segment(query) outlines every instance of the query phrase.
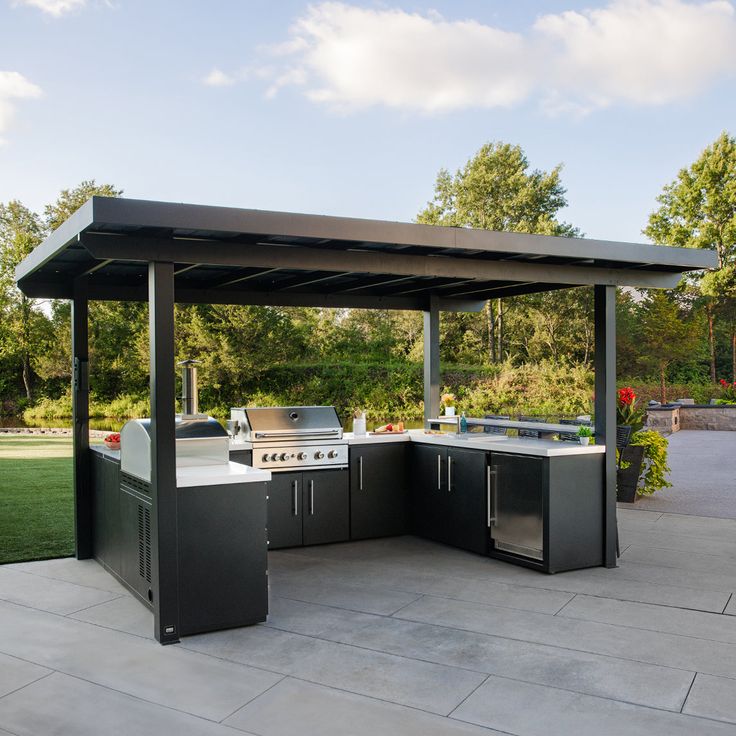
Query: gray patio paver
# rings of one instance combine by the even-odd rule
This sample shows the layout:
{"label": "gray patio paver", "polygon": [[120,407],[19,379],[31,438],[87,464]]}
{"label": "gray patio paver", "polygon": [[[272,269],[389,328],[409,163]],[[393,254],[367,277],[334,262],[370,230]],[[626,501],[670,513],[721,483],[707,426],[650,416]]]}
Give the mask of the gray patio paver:
{"label": "gray patio paver", "polygon": [[163,736],[233,736],[237,733],[226,726],[135,698],[117,691],[59,673],[53,674],[0,700],[0,728],[4,727],[17,736]]}
{"label": "gray patio paver", "polygon": [[622,736],[650,736],[657,734],[676,736],[719,736],[736,734],[736,727],[723,723],[619,702],[491,676],[487,681],[452,714],[453,718],[493,728],[520,736]]}
{"label": "gray patio paver", "polygon": [[279,674],[202,656],[178,647],[161,647],[154,642],[67,618],[6,603],[0,603],[0,651],[131,695],[203,717],[217,720],[222,719],[282,678]]}
{"label": "gray patio paver", "polygon": [[620,558],[622,563],[640,563],[672,568],[682,570],[708,573],[710,575],[721,575],[733,585],[736,581],[736,574],[734,560],[726,556],[681,550],[665,549],[647,545],[632,544]]}
{"label": "gray patio paver", "polygon": [[485,679],[485,675],[465,669],[436,664],[278,630],[269,627],[259,626],[212,633],[187,638],[183,644],[187,649],[258,667],[264,667],[305,680],[440,714],[447,714],[454,708]]}
{"label": "gray patio paver", "polygon": [[694,638],[600,623],[498,608],[463,602],[426,597],[397,613],[398,618],[442,625],[511,638],[635,660],[694,672],[699,671],[736,678],[736,645]]}
{"label": "gray patio paver", "polygon": [[628,545],[632,544],[638,547],[648,547],[700,554],[713,555],[736,561],[736,541],[713,540],[705,537],[658,531],[653,529],[645,531],[632,530],[627,528],[621,528],[620,533],[621,545]]}
{"label": "gray patio paver", "polygon": [[0,600],[14,603],[49,612],[65,614],[74,612],[95,604],[114,599],[120,594],[54,579],[37,576],[0,566]]}
{"label": "gray patio paver", "polygon": [[154,623],[153,613],[130,595],[122,597],[97,605],[69,615],[72,618],[152,640]]}
{"label": "gray patio paver", "polygon": [[40,678],[50,673],[49,669],[24,661],[20,659],[2,654],[0,654],[0,698],[19,688],[23,687]]}
{"label": "gray patio paver", "polygon": [[680,711],[695,673],[606,656],[536,644],[471,632],[371,615],[356,616],[350,612],[274,598],[268,626],[413,658],[458,667],[464,667],[488,674],[501,674],[507,677],[676,711]]}
{"label": "gray patio paver", "polygon": [[724,613],[728,615],[736,616],[736,592],[730,598],[725,609],[724,608]]}
{"label": "gray patio paver", "polygon": [[690,714],[721,720],[736,724],[736,680],[708,675],[698,674],[686,702],[683,712]]}
{"label": "gray patio paver", "polygon": [[490,736],[498,732],[389,703],[291,678],[287,678],[223,722],[228,725],[249,730],[262,736],[347,736],[470,736]]}
{"label": "gray patio paver", "polygon": [[1,568],[5,570],[14,570],[44,577],[51,579],[80,585],[123,595],[127,595],[128,590],[93,559],[81,560],[71,557],[46,560],[6,564]]}
{"label": "gray patio paver", "polygon": [[661,607],[645,604],[583,596],[578,596],[558,614],[565,617],[629,627],[736,644],[736,618],[720,614]]}

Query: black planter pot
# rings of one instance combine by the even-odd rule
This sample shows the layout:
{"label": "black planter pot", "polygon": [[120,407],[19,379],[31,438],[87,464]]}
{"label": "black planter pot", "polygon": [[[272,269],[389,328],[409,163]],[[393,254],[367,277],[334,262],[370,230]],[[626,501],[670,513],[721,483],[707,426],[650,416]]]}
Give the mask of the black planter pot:
{"label": "black planter pot", "polygon": [[617,500],[621,502],[630,503],[635,502],[637,495],[637,488],[643,460],[644,447],[633,445],[628,445],[621,450],[621,464],[629,463],[627,468],[620,468],[617,472]]}

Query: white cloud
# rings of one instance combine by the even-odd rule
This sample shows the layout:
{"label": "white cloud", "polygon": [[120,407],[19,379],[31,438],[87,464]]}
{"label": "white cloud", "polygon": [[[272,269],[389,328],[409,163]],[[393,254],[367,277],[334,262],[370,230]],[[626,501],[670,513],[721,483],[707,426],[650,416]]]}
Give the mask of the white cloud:
{"label": "white cloud", "polygon": [[600,9],[541,16],[534,28],[547,42],[554,59],[553,78],[555,94],[591,107],[601,107],[620,102],[658,105],[692,97],[716,79],[736,71],[736,13],[732,4],[724,0],[690,4],[681,0],[620,0]]}
{"label": "white cloud", "polygon": [[730,0],[699,2],[680,0],[611,0],[607,6],[582,12],[572,11],[542,16],[524,33],[515,33],[472,20],[446,20],[437,13],[418,14],[390,8],[364,8],[340,2],[323,2],[309,7],[292,25],[288,40],[267,49],[269,61],[255,77],[269,77],[268,97],[283,87],[297,84],[309,100],[343,111],[355,111],[376,105],[431,114],[471,108],[511,107],[533,99],[549,113],[581,114],[617,103],[655,105],[690,98],[719,78],[736,73],[736,12]]}
{"label": "white cloud", "polygon": [[21,99],[29,99],[41,97],[42,89],[17,72],[11,71],[0,71],[0,145],[4,144],[5,140],[1,136],[10,124],[15,112],[15,101]]}
{"label": "white cloud", "polygon": [[208,86],[219,87],[231,86],[237,81],[235,77],[227,74],[218,68],[214,68],[203,78],[203,83]]}
{"label": "white cloud", "polygon": [[15,0],[15,5],[24,5],[34,7],[49,15],[56,17],[60,17],[64,14],[82,7],[86,4],[86,0]]}

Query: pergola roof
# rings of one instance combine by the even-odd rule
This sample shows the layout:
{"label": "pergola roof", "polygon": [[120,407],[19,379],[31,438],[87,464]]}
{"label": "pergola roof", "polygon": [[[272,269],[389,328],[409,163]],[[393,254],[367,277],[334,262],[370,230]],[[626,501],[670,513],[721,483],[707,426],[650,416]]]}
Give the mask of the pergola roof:
{"label": "pergola roof", "polygon": [[175,295],[178,302],[426,309],[431,298],[444,310],[478,310],[485,299],[584,285],[612,285],[661,288],[674,287],[683,272],[716,267],[715,252],[681,248],[358,219],[115,198],[93,197],[44,241],[19,266],[15,275],[23,292],[32,297],[72,298],[74,280],[86,276],[90,299],[147,300],[147,262],[162,261],[175,263]]}

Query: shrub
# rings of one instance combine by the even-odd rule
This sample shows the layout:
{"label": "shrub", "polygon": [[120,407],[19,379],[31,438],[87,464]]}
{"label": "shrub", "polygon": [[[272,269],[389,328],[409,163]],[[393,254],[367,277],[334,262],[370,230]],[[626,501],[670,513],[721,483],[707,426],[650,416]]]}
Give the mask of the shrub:
{"label": "shrub", "polygon": [[632,436],[630,444],[644,447],[644,467],[638,490],[639,495],[651,495],[657,491],[672,485],[667,481],[666,474],[670,472],[667,461],[668,440],[656,431],[648,430],[636,432]]}

